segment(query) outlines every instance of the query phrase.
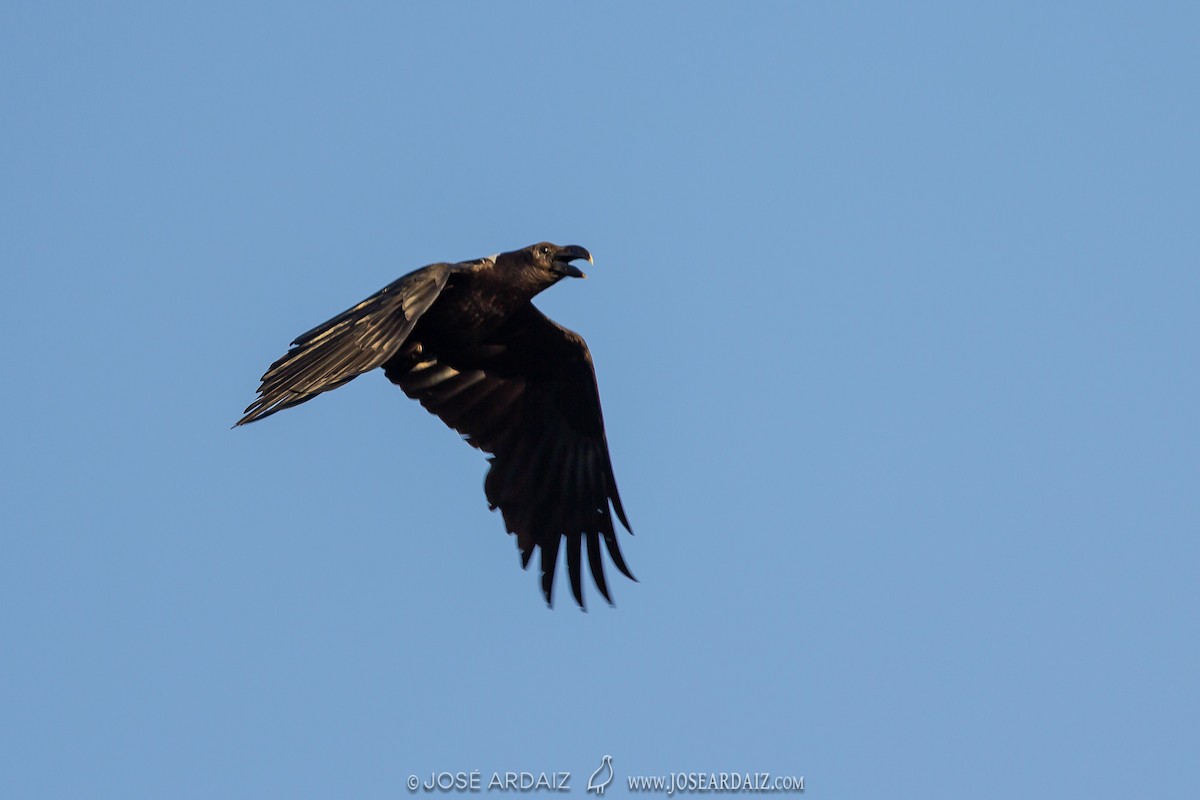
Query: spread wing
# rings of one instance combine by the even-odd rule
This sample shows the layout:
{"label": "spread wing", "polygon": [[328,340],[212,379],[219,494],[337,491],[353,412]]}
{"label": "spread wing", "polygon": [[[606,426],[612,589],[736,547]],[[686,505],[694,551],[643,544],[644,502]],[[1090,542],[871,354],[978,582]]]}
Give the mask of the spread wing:
{"label": "spread wing", "polygon": [[404,276],[350,309],[296,338],[288,352],[270,366],[263,376],[256,398],[236,425],[246,424],[307,401],[319,394],[342,385],[357,376],[381,365],[400,349],[419,318],[429,308],[445,286],[450,273],[467,266],[441,263],[428,266]]}
{"label": "spread wing", "polygon": [[601,540],[619,571],[633,579],[620,553],[611,512],[632,532],[621,504],[609,456],[596,380],[590,354],[582,337],[554,323],[529,303],[486,343],[452,352],[437,353],[412,345],[385,366],[387,377],[478,448],[492,454],[484,489],[491,507],[501,509],[508,531],[516,534],[523,565],[527,567],[535,548],[541,549],[541,584],[547,603],[551,603],[555,564],[560,545],[565,542],[568,572],[575,601],[583,607],[581,580],[582,549],[585,543],[591,574],[602,596],[611,603],[602,563]]}

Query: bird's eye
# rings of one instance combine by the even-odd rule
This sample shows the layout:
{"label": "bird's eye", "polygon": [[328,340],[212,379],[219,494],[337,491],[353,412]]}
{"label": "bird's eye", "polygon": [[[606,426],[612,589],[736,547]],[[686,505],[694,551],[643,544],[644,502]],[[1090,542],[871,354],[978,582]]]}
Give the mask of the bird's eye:
{"label": "bird's eye", "polygon": [[540,253],[547,256],[551,254],[551,248],[547,246],[540,247]]}

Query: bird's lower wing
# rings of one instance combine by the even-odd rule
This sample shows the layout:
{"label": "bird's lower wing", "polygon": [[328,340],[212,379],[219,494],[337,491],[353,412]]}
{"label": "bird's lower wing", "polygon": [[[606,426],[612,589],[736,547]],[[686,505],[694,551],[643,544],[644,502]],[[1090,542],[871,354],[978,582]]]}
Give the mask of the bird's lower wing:
{"label": "bird's lower wing", "polygon": [[601,541],[618,570],[633,578],[621,555],[614,529],[612,510],[624,526],[629,529],[613,475],[591,358],[581,337],[551,322],[531,305],[492,343],[452,354],[400,353],[384,367],[389,379],[466,438],[469,443],[493,455],[484,488],[490,505],[501,510],[508,530],[517,535],[523,565],[527,566],[536,547],[541,549],[541,584],[547,603],[551,602],[557,552],[565,541],[568,572],[575,601],[582,606],[582,550],[586,542],[589,567],[600,594],[611,603],[601,556]]}
{"label": "bird's lower wing", "polygon": [[360,374],[382,365],[400,349],[418,319],[432,304],[444,288],[448,277],[459,265],[434,264],[404,276],[350,309],[296,338],[290,350],[273,364],[262,377],[257,399],[247,407],[237,426],[261,419],[281,410],[303,403],[321,393],[342,385]]}

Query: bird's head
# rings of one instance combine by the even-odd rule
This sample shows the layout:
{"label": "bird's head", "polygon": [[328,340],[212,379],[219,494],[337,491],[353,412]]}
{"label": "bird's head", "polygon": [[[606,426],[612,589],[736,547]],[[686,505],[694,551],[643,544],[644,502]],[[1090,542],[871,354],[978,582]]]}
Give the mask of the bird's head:
{"label": "bird's head", "polygon": [[538,292],[566,277],[585,278],[585,273],[571,263],[578,260],[586,260],[590,263],[594,263],[591,255],[587,249],[577,245],[560,246],[547,242],[542,242],[511,253],[502,254],[497,260],[498,265],[503,262],[508,262],[509,267],[518,269],[530,284],[535,285]]}

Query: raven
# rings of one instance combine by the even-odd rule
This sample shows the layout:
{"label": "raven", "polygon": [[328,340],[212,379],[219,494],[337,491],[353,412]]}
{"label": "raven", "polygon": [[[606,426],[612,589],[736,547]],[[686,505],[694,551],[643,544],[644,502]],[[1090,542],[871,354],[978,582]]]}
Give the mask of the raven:
{"label": "raven", "polygon": [[287,353],[272,364],[262,378],[257,397],[236,425],[246,424],[307,401],[379,366],[389,380],[490,457],[484,489],[491,510],[500,509],[508,532],[516,535],[523,568],[528,566],[535,548],[540,548],[541,588],[550,606],[559,544],[565,539],[568,572],[575,601],[582,609],[581,551],[585,540],[590,570],[600,594],[612,604],[603,569],[601,539],[618,571],[636,581],[621,556],[611,512],[632,533],[619,497],[608,450],[593,363],[584,338],[545,317],[530,300],[565,277],[587,277],[570,262],[593,258],[585,248],[542,242],[520,250],[460,263],[436,263],[407,274],[353,307],[296,338]]}

